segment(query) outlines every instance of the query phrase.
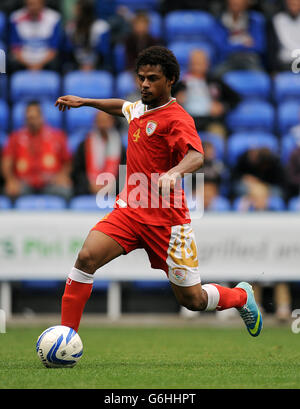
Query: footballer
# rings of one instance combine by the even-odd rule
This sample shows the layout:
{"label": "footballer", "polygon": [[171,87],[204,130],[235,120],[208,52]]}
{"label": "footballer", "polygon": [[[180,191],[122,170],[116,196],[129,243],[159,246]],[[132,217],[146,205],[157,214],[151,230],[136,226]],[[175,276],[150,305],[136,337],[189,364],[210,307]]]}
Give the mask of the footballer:
{"label": "footballer", "polygon": [[[196,244],[189,213],[184,196],[184,191],[175,188],[184,174],[196,172],[203,165],[204,155],[202,144],[191,116],[171,96],[171,89],[178,80],[180,73],[179,65],[173,53],[167,48],[160,46],[153,46],[142,51],[137,58],[136,73],[141,94],[141,99],[133,103],[119,99],[90,99],[69,95],[58,98],[55,104],[60,110],[90,106],[117,116],[125,116],[129,125],[128,133],[127,166],[125,187],[116,198],[114,209],[94,226],[89,233],[68,276],[62,300],[61,324],[72,328],[77,331],[85,305],[91,294],[94,274],[100,267],[119,256],[141,247],[147,252],[152,268],[165,270],[178,303],[193,311],[210,311],[237,308],[251,336],[258,336],[262,328],[262,317],[255,300],[251,285],[243,281],[233,288],[228,288],[214,283],[202,285],[199,270]],[[139,199],[135,193],[135,185],[129,182],[137,175],[143,174],[140,190]]]}

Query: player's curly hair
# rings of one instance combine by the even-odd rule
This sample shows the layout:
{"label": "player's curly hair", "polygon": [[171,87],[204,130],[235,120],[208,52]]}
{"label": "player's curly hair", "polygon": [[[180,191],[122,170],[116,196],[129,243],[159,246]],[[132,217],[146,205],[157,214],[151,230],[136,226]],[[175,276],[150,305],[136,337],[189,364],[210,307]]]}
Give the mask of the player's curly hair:
{"label": "player's curly hair", "polygon": [[137,58],[136,63],[136,73],[138,73],[140,67],[146,65],[160,65],[162,68],[162,70],[167,79],[171,80],[174,79],[173,87],[179,79],[180,75],[180,69],[179,64],[175,56],[172,51],[167,48],[163,46],[152,46],[147,48],[140,52]]}

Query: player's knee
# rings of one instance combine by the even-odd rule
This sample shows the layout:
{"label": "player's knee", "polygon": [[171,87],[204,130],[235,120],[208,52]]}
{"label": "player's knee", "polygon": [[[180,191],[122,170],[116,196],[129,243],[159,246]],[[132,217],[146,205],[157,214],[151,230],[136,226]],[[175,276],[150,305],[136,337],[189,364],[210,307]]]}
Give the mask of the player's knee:
{"label": "player's knee", "polygon": [[88,248],[84,247],[79,251],[75,265],[75,267],[85,272],[92,274],[96,271],[96,262],[95,258],[92,253]]}

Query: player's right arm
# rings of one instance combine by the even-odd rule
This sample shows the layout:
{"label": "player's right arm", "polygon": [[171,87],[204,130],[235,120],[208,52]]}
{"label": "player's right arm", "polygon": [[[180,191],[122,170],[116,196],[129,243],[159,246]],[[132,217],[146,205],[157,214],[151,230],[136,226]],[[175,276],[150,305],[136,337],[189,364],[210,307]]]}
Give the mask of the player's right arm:
{"label": "player's right arm", "polygon": [[62,96],[58,98],[55,104],[59,109],[61,111],[65,111],[66,108],[70,109],[71,108],[78,108],[82,106],[89,106],[103,111],[109,114],[117,116],[124,116],[122,110],[123,105],[126,100],[118,99],[95,99],[83,98],[78,96],[70,95],[65,95],[67,96]]}

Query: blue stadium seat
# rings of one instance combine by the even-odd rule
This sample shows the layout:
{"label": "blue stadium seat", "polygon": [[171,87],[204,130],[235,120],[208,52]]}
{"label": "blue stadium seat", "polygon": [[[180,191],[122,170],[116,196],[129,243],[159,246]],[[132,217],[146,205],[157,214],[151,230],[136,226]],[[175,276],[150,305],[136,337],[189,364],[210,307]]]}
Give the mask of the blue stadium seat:
{"label": "blue stadium seat", "polygon": [[219,212],[224,212],[229,211],[231,210],[231,206],[230,201],[226,198],[222,196],[219,196],[215,197],[210,205],[209,209],[204,210],[206,211]]}
{"label": "blue stadium seat", "polygon": [[186,72],[188,68],[189,56],[192,51],[196,49],[203,50],[206,54],[212,65],[215,60],[215,55],[216,55],[214,46],[210,43],[206,41],[191,41],[187,43],[182,41],[175,41],[177,42],[172,42],[168,44],[168,48],[173,52],[177,59],[180,66],[182,73]]}
{"label": "blue stadium seat", "polygon": [[132,281],[133,288],[140,290],[149,291],[155,290],[157,291],[162,290],[171,289],[169,281],[155,280],[134,280],[136,281]]}
{"label": "blue stadium seat", "polygon": [[165,19],[165,38],[168,43],[176,41],[195,41],[206,40],[210,41],[214,38],[216,23],[214,17],[210,14],[204,11],[190,10],[176,10],[166,14]]}
{"label": "blue stadium seat", "polygon": [[265,147],[270,149],[273,153],[278,154],[279,148],[277,138],[273,134],[253,132],[243,132],[232,134],[229,138],[227,144],[227,159],[230,166],[234,166],[236,163],[239,156],[249,149]]}
{"label": "blue stadium seat", "polygon": [[280,104],[279,104],[277,112],[278,130],[280,134],[285,134],[289,132],[292,127],[299,124],[300,122],[300,102],[298,101],[287,101]]}
{"label": "blue stadium seat", "polygon": [[0,100],[0,130],[3,131],[7,131],[9,127],[9,110],[7,102],[3,100]]}
{"label": "blue stadium seat", "polygon": [[4,39],[6,34],[6,17],[4,13],[0,11],[0,39]]}
{"label": "blue stadium seat", "polygon": [[293,197],[293,198],[289,200],[288,205],[288,210],[291,211],[300,211],[300,197]]}
{"label": "blue stadium seat", "polygon": [[96,70],[92,71],[74,71],[66,74],[64,78],[63,83],[64,94],[70,94],[77,95],[82,97],[97,98],[109,98],[113,97],[114,89],[113,90],[114,80],[112,75],[110,72],[102,70]]}
{"label": "blue stadium seat", "polygon": [[64,281],[60,280],[23,280],[21,281],[22,287],[23,289],[29,291],[48,292],[57,291],[64,283]]}
{"label": "blue stadium seat", "polygon": [[136,0],[115,0],[115,4],[117,8],[121,5],[126,6],[131,10],[134,11],[141,10],[145,10],[149,11],[152,10],[156,10],[158,9],[160,4],[160,0],[142,0],[144,1]]}
{"label": "blue stadium seat", "polygon": [[[8,85],[7,76],[0,73],[0,99],[6,100],[7,98],[7,91]],[[1,46],[0,44],[0,48],[1,50]]]}
{"label": "blue stadium seat", "polygon": [[95,211],[99,211],[99,207],[97,206],[96,197],[95,195],[81,195],[83,196],[79,196],[73,197],[70,201],[70,209],[72,210]]}
{"label": "blue stadium seat", "polygon": [[226,73],[223,77],[224,82],[228,85],[234,90],[239,93],[241,97],[249,99],[261,99],[265,100],[270,98],[271,94],[271,80],[268,74],[264,72],[260,71],[246,71],[238,70],[236,71],[231,71]]}
{"label": "blue stadium seat", "polygon": [[223,160],[225,155],[225,143],[223,138],[218,135],[213,134],[208,132],[199,132],[199,136],[200,136],[202,142],[208,142],[212,143],[215,149],[216,154],[216,158],[219,160]]}
{"label": "blue stadium seat", "polygon": [[117,73],[119,73],[123,72],[126,68],[126,59],[125,48],[124,44],[120,43],[119,43],[115,45],[112,51],[113,55],[113,59],[114,67]]}
{"label": "blue stadium seat", "polygon": [[[42,112],[45,122],[51,126],[57,128],[63,128],[63,113],[56,108],[53,102],[43,101],[41,105]],[[12,112],[12,129],[18,129],[25,125],[25,116],[26,102],[22,101],[24,102],[19,102],[13,105]]]}
{"label": "blue stadium seat", "polygon": [[97,206],[96,197],[95,195],[81,195],[83,196],[78,196],[71,199],[70,202],[69,206],[71,210],[82,211],[99,211],[99,207]]}
{"label": "blue stadium seat", "polygon": [[10,88],[10,97],[12,101],[19,102],[23,100],[40,100],[38,101],[51,100],[53,103],[61,94],[61,81],[60,76],[57,72],[44,70],[36,71],[22,70],[11,75]]}
{"label": "blue stadium seat", "polygon": [[162,28],[163,26],[163,21],[162,17],[158,12],[154,11],[150,11],[149,10],[148,15],[150,22],[149,27],[149,31],[152,36],[156,38],[162,38],[163,36]]}
{"label": "blue stadium seat", "polygon": [[137,88],[137,87],[134,74],[128,71],[124,71],[120,73],[119,73],[116,78],[116,97],[119,98],[125,98],[130,94],[135,92]]}
{"label": "blue stadium seat", "polygon": [[69,206],[71,210],[80,211],[108,211],[112,209],[114,204],[115,198],[113,197],[109,198],[103,205],[103,208],[101,205],[99,196],[97,199],[96,195],[82,195],[72,198],[70,201],[70,206]]}
{"label": "blue stadium seat", "polygon": [[3,145],[4,147],[8,139],[8,137],[7,133],[6,133],[2,131],[0,131],[0,152]]}
{"label": "blue stadium seat", "polygon": [[36,194],[38,195],[28,195],[17,198],[15,202],[15,208],[19,210],[34,210],[32,211],[41,210],[63,210],[66,208],[66,204],[65,200],[61,197],[50,195]]}
{"label": "blue stadium seat", "polygon": [[8,197],[4,196],[1,195],[0,198],[0,210],[7,210],[12,208],[12,204],[11,201]]}
{"label": "blue stadium seat", "polygon": [[116,10],[116,5],[115,0],[95,0],[95,10],[97,14],[98,17],[102,19],[106,19],[114,15]]}
{"label": "blue stadium seat", "polygon": [[75,131],[69,134],[68,137],[68,147],[71,153],[75,153],[79,145],[85,138],[88,132],[84,130],[78,130],[80,131]]}
{"label": "blue stadium seat", "polygon": [[275,119],[275,111],[273,107],[269,102],[263,101],[243,101],[234,109],[227,115],[226,120],[227,125],[232,132],[236,132],[246,130],[258,130],[266,132],[273,132],[276,124]]}
{"label": "blue stadium seat", "polygon": [[274,78],[274,98],[277,103],[281,103],[285,101],[292,100],[299,101],[300,95],[300,78],[299,74],[297,74],[287,71],[289,72],[282,72],[277,74]]}
{"label": "blue stadium seat", "polygon": [[297,141],[296,137],[292,134],[288,134],[281,137],[281,147],[280,151],[281,157],[281,161],[285,164],[286,164],[293,150],[300,146],[300,141]]}
{"label": "blue stadium seat", "polygon": [[98,111],[96,108],[88,107],[85,106],[80,108],[80,112],[76,109],[70,109],[65,112],[66,116],[65,117],[67,133],[71,133],[81,131],[81,132],[86,131],[90,131],[94,123],[95,117]]}
{"label": "blue stadium seat", "polygon": [[[215,197],[208,208],[203,211],[208,212],[223,212],[230,211],[231,209],[231,205],[229,200],[225,197],[221,195]],[[186,193],[186,197],[189,209],[191,213],[191,216],[193,216],[193,212],[195,211],[195,202],[194,204],[195,199],[191,194],[191,193],[187,194]]]}
{"label": "blue stadium seat", "polygon": [[[273,211],[282,211],[286,210],[286,207],[284,201],[281,197],[277,196],[270,196],[268,202],[268,209],[266,210]],[[242,197],[240,197],[235,199],[232,206],[234,211],[240,211],[242,210],[241,205],[242,201]]]}
{"label": "blue stadium seat", "polygon": [[102,280],[96,279],[98,280],[94,280],[93,285],[93,292],[96,291],[107,291],[109,287],[110,283],[110,281],[106,280]]}

